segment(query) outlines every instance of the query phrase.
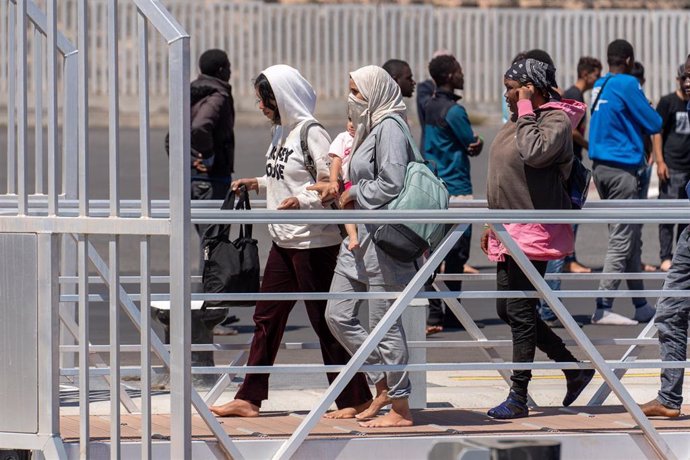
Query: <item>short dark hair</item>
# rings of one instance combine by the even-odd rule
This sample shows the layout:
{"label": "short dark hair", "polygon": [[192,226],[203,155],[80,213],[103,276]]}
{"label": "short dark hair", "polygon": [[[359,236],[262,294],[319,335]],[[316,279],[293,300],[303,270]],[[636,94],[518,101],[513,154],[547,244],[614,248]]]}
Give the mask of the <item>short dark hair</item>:
{"label": "short dark hair", "polygon": [[551,57],[545,50],[539,49],[533,49],[525,52],[525,59],[534,59],[548,64],[554,67],[556,67]]}
{"label": "short dark hair", "polygon": [[442,55],[431,60],[428,67],[429,72],[436,85],[437,86],[441,86],[447,83],[449,74],[454,72],[458,62],[454,56],[448,55]]}
{"label": "short dark hair", "polygon": [[272,121],[275,125],[279,125],[281,121],[278,107],[271,100],[275,101],[276,99],[269,81],[265,75],[261,72],[254,81],[254,86],[257,91],[263,105],[274,112],[274,116]]}
{"label": "short dark hair", "polygon": [[626,61],[628,58],[634,61],[634,50],[632,45],[627,41],[623,39],[617,39],[608,44],[607,55],[607,61],[610,66],[618,66],[625,65]]}
{"label": "short dark hair", "polygon": [[602,70],[603,66],[599,60],[593,57],[588,56],[584,56],[579,59],[577,67],[577,74],[579,79],[585,76],[585,74],[591,73],[597,70]]}
{"label": "short dark hair", "polygon": [[401,76],[405,68],[410,68],[409,64],[405,61],[398,59],[390,59],[384,63],[382,67],[393,79],[397,79]]}
{"label": "short dark hair", "polygon": [[645,69],[643,65],[643,64],[638,61],[635,61],[630,72],[630,75],[638,79],[639,82],[642,83],[645,81]]}
{"label": "short dark hair", "polygon": [[201,73],[210,76],[216,76],[220,68],[229,67],[230,64],[228,56],[225,51],[218,49],[209,49],[200,56],[198,65]]}
{"label": "short dark hair", "polygon": [[526,59],[526,52],[524,51],[520,51],[522,52],[517,53],[517,55],[512,59],[511,64],[515,64],[515,63],[520,61]]}

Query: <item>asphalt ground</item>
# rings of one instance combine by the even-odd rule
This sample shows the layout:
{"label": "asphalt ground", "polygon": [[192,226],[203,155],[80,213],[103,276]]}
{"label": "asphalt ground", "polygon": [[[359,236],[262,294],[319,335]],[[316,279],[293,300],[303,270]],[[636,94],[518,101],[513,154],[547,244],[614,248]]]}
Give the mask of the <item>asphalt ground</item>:
{"label": "asphalt ground", "polygon": [[[252,115],[244,119],[240,114],[235,132],[237,140],[235,178],[250,177],[262,174],[266,149],[270,140],[270,126]],[[95,199],[108,199],[108,130],[101,127],[90,130],[89,183],[91,197]],[[122,199],[136,199],[138,195],[138,134],[136,130],[127,128],[120,133],[120,191]],[[576,320],[584,323],[583,330],[592,338],[633,337],[637,335],[644,326],[624,327],[596,326],[588,323],[594,308],[594,299],[566,299],[565,304]],[[598,270],[602,267],[607,242],[607,230],[605,225],[586,224],[580,226],[577,242],[577,255],[580,261]],[[166,199],[168,192],[168,176],[167,157],[163,148],[165,130],[156,129],[151,132],[151,179],[152,199]],[[510,329],[497,317],[493,300],[471,300],[463,302],[471,316],[485,325],[483,332],[489,338],[510,339]],[[472,159],[472,177],[475,197],[484,199],[489,148],[500,126],[493,123],[486,123],[474,128],[485,140],[486,146],[482,155]],[[285,342],[313,342],[317,339],[309,325],[304,307],[299,302],[291,315],[284,338]],[[107,304],[95,302],[91,304],[90,332],[93,343],[107,343],[108,323]],[[431,349],[428,353],[428,362],[485,361],[483,355],[477,350]],[[241,319],[237,326],[239,335],[228,337],[217,337],[218,342],[245,343],[250,340],[253,329],[252,308],[237,308],[232,312]],[[123,275],[135,273],[139,263],[137,238],[122,238],[120,258]],[[643,233],[643,262],[658,264],[658,234],[656,225],[645,225]],[[152,244],[152,274],[166,274],[168,265],[168,248],[166,239],[154,238]],[[291,378],[272,378],[273,388],[300,388],[326,385],[323,376],[289,377]],[[321,359],[318,350],[280,350],[277,363],[320,363]],[[474,230],[470,264],[483,272],[492,273],[495,266],[487,260],[478,245],[479,229]],[[265,226],[259,224],[254,230],[264,260],[271,243]],[[470,337],[464,330],[448,329],[442,333],[432,336],[429,340],[464,340]],[[127,321],[122,322],[122,343],[138,343],[138,331]],[[562,289],[596,289],[596,282],[564,281]],[[630,317],[634,311],[629,299],[617,299],[614,310]],[[625,351],[626,347],[602,346],[600,350],[606,358],[615,359]],[[470,290],[495,289],[492,282],[470,281],[465,283],[465,288]],[[198,270],[198,240],[195,234],[190,256],[193,273]],[[324,125],[333,137],[344,129],[344,123],[328,121]],[[93,238],[103,258],[107,260],[107,251],[103,238]],[[33,133],[29,132],[29,165],[33,163]],[[658,358],[657,348],[651,347],[641,357]],[[124,354],[122,363],[133,364],[137,362],[137,356]],[[7,133],[3,127],[0,131],[0,146],[5,150]],[[0,190],[7,190],[4,166],[0,182]],[[648,289],[658,289],[661,285],[661,281],[647,282]],[[217,363],[227,362],[228,357],[221,353],[217,355]],[[510,359],[510,348],[499,351],[506,359]],[[413,125],[413,133],[418,136],[419,128]],[[538,352],[537,360],[546,358]],[[93,288],[94,292],[105,292],[101,289]],[[559,333],[565,336],[562,328]]]}

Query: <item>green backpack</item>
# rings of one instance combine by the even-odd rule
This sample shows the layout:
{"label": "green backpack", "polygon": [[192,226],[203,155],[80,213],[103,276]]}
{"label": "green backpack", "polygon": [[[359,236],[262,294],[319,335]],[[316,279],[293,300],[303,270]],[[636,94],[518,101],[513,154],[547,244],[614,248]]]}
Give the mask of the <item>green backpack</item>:
{"label": "green backpack", "polygon": [[[405,134],[416,158],[407,164],[403,188],[398,196],[388,203],[387,209],[398,210],[435,210],[448,209],[449,193],[444,183],[430,168],[421,155],[411,135],[407,124],[400,118],[396,116],[390,116]],[[434,249],[446,234],[447,225],[442,223],[407,223],[405,224],[386,224],[379,227],[373,235],[373,241],[385,252],[397,260],[404,262],[412,262],[419,258],[429,249]],[[375,175],[378,175],[378,168],[374,157]]]}

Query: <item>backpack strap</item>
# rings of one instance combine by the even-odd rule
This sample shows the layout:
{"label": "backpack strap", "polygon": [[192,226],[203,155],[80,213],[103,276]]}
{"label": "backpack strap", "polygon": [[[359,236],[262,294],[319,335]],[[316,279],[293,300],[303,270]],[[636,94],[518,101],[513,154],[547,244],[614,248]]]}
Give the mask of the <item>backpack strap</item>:
{"label": "backpack strap", "polygon": [[597,107],[597,105],[605,87],[608,82],[614,76],[608,76],[601,86],[596,98],[595,99],[591,107],[591,110],[593,114]]}
{"label": "backpack strap", "polygon": [[323,128],[321,124],[315,120],[312,119],[305,122],[300,129],[300,145],[303,155],[305,168],[310,174],[315,182],[317,182],[317,172],[315,163],[313,157],[310,152],[308,142],[308,133],[311,128],[315,126]]}

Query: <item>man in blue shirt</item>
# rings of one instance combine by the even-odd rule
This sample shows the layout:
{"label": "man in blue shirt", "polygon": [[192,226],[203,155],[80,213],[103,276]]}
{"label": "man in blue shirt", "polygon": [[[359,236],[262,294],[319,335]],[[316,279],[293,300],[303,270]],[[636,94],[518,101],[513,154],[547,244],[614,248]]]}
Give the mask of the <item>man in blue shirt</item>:
{"label": "man in blue shirt", "polygon": [[[424,104],[424,155],[435,167],[439,176],[446,183],[450,196],[450,202],[472,199],[472,188],[469,157],[479,155],[483,146],[483,141],[474,134],[467,112],[458,102],[460,98],[454,91],[464,89],[464,74],[458,61],[451,55],[441,55],[433,59],[429,64],[429,70],[436,87],[434,95]],[[446,257],[445,262],[445,273],[463,273],[465,264],[469,258],[471,234],[471,227],[463,235]],[[431,299],[427,329],[429,333],[437,332],[442,328],[444,317],[441,301],[437,299]],[[461,282],[448,282],[449,289],[456,291],[461,289]]]}
{"label": "man in blue shirt", "polygon": [[[637,79],[629,74],[635,60],[633,46],[628,42],[619,38],[609,44],[607,54],[609,73],[597,81],[592,92],[593,105],[590,126],[589,155],[593,163],[593,178],[601,199],[638,199],[639,179],[645,168],[645,154],[643,136],[658,133],[661,129],[662,119],[648,101]],[[603,269],[605,273],[641,272],[641,224],[610,224],[608,247]],[[596,310],[592,317],[592,324],[613,325],[634,325],[640,322],[647,322],[655,315],[655,309],[643,298],[633,298],[635,313],[633,320],[611,311],[614,298],[602,296],[596,300]],[[620,284],[620,279],[600,281],[599,289],[603,291],[616,290]],[[642,280],[626,280],[630,290],[644,290]]]}

